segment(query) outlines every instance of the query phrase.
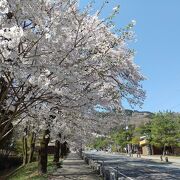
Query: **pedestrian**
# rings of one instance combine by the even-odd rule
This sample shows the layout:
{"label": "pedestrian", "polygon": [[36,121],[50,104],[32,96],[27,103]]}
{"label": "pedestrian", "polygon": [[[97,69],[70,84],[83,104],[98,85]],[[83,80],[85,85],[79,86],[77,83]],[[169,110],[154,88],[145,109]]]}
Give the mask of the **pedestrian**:
{"label": "pedestrian", "polygon": [[138,159],[138,157],[141,158],[141,155],[140,150],[137,150],[136,152],[137,156]]}
{"label": "pedestrian", "polygon": [[161,154],[160,159],[162,162],[163,160],[163,156]]}
{"label": "pedestrian", "polygon": [[138,150],[136,150],[136,153],[138,159],[139,153],[138,155]]}
{"label": "pedestrian", "polygon": [[133,158],[133,153],[131,149],[129,152],[129,156],[131,157],[132,156]]}

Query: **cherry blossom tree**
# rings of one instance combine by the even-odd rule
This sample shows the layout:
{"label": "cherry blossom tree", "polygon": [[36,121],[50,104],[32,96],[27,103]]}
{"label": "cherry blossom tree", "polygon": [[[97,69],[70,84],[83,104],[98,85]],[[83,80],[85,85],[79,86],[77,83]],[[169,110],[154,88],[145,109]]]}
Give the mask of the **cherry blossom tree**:
{"label": "cherry blossom tree", "polygon": [[[118,117],[120,116],[116,117],[116,113],[97,113],[94,109],[92,112],[87,112],[69,111],[62,111],[60,112],[55,109],[47,109],[50,107],[45,106],[43,107],[39,106],[39,110],[37,106],[36,108],[29,118],[26,118],[26,123],[24,120],[24,125],[21,130],[23,133],[24,129],[26,132],[23,137],[23,140],[26,139],[26,143],[29,135],[30,139],[35,135],[36,139],[40,144],[41,150],[42,148],[41,144],[46,142],[46,149],[42,152],[46,152],[46,153],[40,153],[39,156],[43,156],[38,159],[47,159],[47,153],[47,147],[49,142],[55,142],[55,147],[54,162],[59,163],[59,157],[61,146],[64,142],[69,142],[67,143],[80,150],[94,137],[93,134],[101,133],[102,134],[106,134],[114,127],[118,126],[123,121]],[[30,146],[29,160],[32,159],[33,152],[34,148],[34,141],[30,141],[29,148]],[[27,161],[28,157],[27,150],[26,150],[23,158]],[[49,111],[49,115],[46,114],[45,111]],[[104,114],[109,114],[105,116]],[[24,145],[26,147],[29,145]],[[27,132],[28,129],[28,134]]]}
{"label": "cherry blossom tree", "polygon": [[[31,114],[35,114],[35,109],[38,108],[38,118],[44,125],[43,144],[46,140],[45,147],[48,143],[50,137],[46,138],[50,132],[50,128],[48,123],[49,119],[54,119],[49,115],[53,108],[60,112],[67,112],[76,111],[80,113],[98,105],[109,108],[119,108],[123,98],[128,100],[129,104],[141,104],[144,98],[144,92],[141,86],[141,82],[144,78],[139,71],[139,67],[133,63],[134,51],[129,49],[127,45],[128,41],[133,39],[133,33],[132,29],[134,21],[127,26],[126,28],[115,30],[111,21],[111,17],[101,20],[99,11],[90,16],[89,6],[82,11],[78,11],[78,4],[76,0],[33,0],[29,1],[23,0],[1,0],[0,5],[0,75],[1,79],[0,94],[0,126],[4,128],[0,133],[0,141],[28,118]],[[74,122],[70,126],[71,130],[75,124],[79,124],[79,128],[83,128],[82,123]],[[67,124],[69,117],[64,120],[59,119],[61,124]],[[114,8],[112,15],[117,14],[117,8]],[[48,107],[48,110],[45,108],[40,109],[40,107]]]}

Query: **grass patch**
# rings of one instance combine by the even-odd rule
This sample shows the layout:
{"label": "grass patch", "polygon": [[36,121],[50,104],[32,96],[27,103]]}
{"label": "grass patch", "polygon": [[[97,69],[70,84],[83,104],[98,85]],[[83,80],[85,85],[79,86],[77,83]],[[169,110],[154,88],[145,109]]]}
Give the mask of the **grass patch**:
{"label": "grass patch", "polygon": [[39,175],[38,172],[38,164],[39,163],[35,162],[28,164],[25,166],[20,167],[16,172],[6,179],[9,180],[46,180],[48,179],[48,175],[55,171],[57,169],[55,164],[53,162],[53,158],[54,157],[50,156],[48,158],[48,164],[47,171],[48,173],[44,175]]}

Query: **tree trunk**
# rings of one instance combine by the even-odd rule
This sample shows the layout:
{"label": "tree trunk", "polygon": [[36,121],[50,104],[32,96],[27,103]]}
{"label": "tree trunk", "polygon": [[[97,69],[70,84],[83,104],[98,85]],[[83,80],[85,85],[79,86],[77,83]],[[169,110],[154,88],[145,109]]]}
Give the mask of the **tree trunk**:
{"label": "tree trunk", "polygon": [[67,142],[65,140],[65,142],[61,144],[61,156],[62,160],[66,155],[67,157],[68,151]]}
{"label": "tree trunk", "polygon": [[50,139],[49,130],[45,130],[43,134],[43,137],[40,143],[39,153],[38,164],[38,168],[39,174],[43,174],[47,173],[47,166],[48,150],[48,144]]}
{"label": "tree trunk", "polygon": [[60,147],[60,141],[58,140],[55,141],[54,154],[54,162],[58,163],[59,161]]}
{"label": "tree trunk", "polygon": [[61,158],[62,149],[62,143],[60,143],[59,148],[59,153],[61,159],[62,157]]}
{"label": "tree trunk", "polygon": [[61,145],[61,158],[63,159],[65,157],[66,151],[66,145],[67,144],[63,143]]}
{"label": "tree trunk", "polygon": [[154,149],[153,145],[149,145],[151,146],[151,155],[154,155]]}
{"label": "tree trunk", "polygon": [[28,160],[28,152],[27,147],[28,149],[27,142],[27,138],[28,137],[24,136],[22,142],[23,140],[23,165],[27,164]]}
{"label": "tree trunk", "polygon": [[164,145],[163,148],[163,156],[165,156],[166,145]]}
{"label": "tree trunk", "polygon": [[152,155],[151,146],[149,143],[147,146],[147,153],[148,155]]}
{"label": "tree trunk", "polygon": [[32,134],[31,132],[29,143],[30,143],[30,147],[29,156],[28,163],[31,163],[33,161],[33,157],[35,148],[36,134],[33,132]]}

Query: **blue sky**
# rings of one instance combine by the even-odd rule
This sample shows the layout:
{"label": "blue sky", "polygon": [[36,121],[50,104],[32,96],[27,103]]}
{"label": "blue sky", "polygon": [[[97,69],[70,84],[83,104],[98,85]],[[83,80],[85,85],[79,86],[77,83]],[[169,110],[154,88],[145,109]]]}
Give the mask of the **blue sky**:
{"label": "blue sky", "polygon": [[[147,93],[147,97],[141,110],[155,112],[167,110],[177,111],[176,112],[180,111],[180,42],[180,0],[113,0],[109,0],[110,2],[103,12],[102,17],[107,16],[111,12],[112,8],[118,4],[120,4],[120,13],[115,19],[116,24],[118,27],[122,27],[126,25],[134,18],[137,22],[136,26],[134,29],[137,36],[138,41],[135,43],[133,43],[133,47],[137,52],[135,59],[135,62],[140,66],[143,73],[148,79],[144,82],[143,81],[143,86]],[[102,4],[103,0],[96,0],[95,9],[97,9]],[[80,7],[82,7],[89,1],[85,0],[80,0]],[[130,108],[125,102],[124,104],[125,108]],[[137,106],[135,109],[140,110]]]}

